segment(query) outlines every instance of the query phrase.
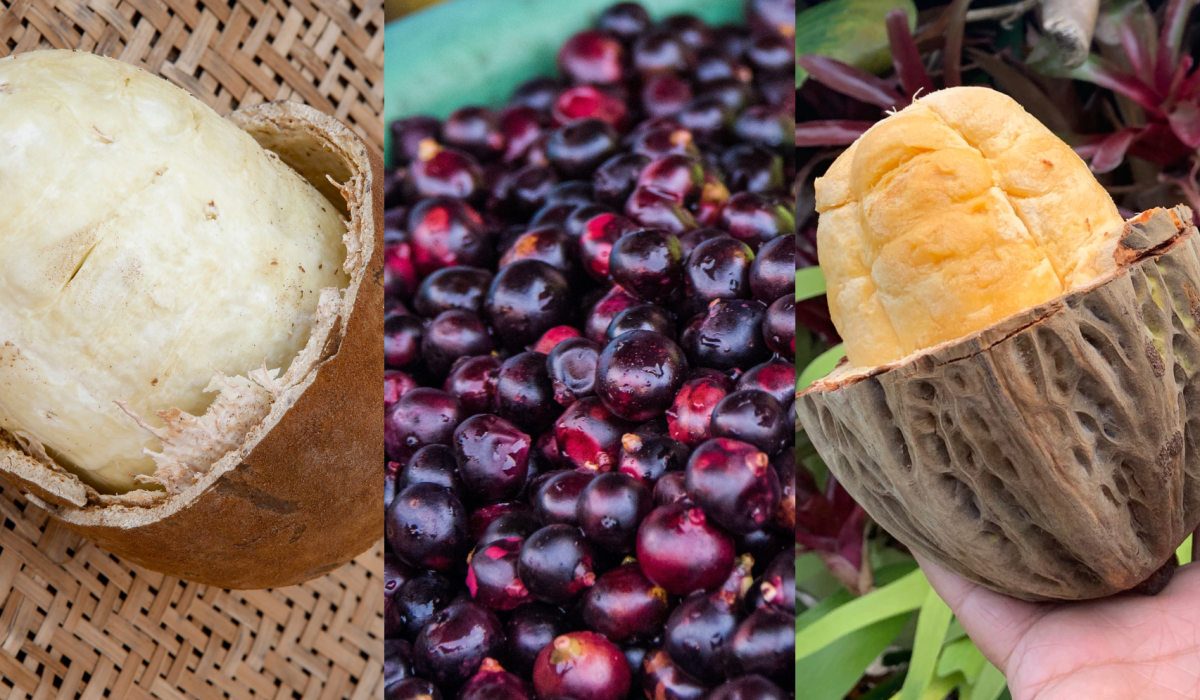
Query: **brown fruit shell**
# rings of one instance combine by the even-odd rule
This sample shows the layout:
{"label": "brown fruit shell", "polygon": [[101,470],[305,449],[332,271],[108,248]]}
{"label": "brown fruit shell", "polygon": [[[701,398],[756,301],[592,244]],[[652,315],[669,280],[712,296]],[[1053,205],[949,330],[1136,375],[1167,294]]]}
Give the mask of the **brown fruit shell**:
{"label": "brown fruit shell", "polygon": [[382,413],[383,209],[382,160],[340,122],[308,106],[283,101],[235,111],[227,117],[308,180],[337,207],[348,221],[347,270],[352,280],[327,323],[318,323],[305,348],[293,363],[305,363],[307,375],[275,400],[267,417],[248,434],[241,448],[225,455],[191,486],[178,493],[139,491],[117,496],[99,494],[39,451],[28,455],[15,437],[0,430],[0,474],[26,492],[30,500],[61,520],[66,526],[122,558],[161,573],[222,588],[253,589],[291,585],[315,578],[347,562],[382,538],[383,497],[379,470],[384,461]]}
{"label": "brown fruit shell", "polygon": [[1115,255],[1119,268],[1109,277],[963,338],[881,367],[851,370],[844,366],[798,395],[797,417],[835,476],[876,521],[906,545],[944,567],[999,592],[1027,600],[1091,599],[1134,588],[1162,567],[1200,522],[1200,249],[1189,208],[1149,210],[1127,223]]}

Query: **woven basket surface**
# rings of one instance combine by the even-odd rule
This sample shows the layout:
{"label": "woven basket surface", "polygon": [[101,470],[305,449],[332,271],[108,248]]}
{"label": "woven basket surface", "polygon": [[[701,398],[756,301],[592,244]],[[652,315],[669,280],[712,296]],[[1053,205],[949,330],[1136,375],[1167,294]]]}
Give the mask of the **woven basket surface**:
{"label": "woven basket surface", "polygon": [[199,97],[221,114],[263,102],[289,100],[307,103],[340,119],[376,148],[382,148],[384,138],[383,121],[384,0],[97,0],[0,0],[0,57],[35,49],[77,49],[116,58],[164,77]]}
{"label": "woven basket surface", "polygon": [[229,591],[182,581],[130,565],[71,532],[28,501],[7,481],[0,477],[0,700],[79,698],[83,700],[263,698],[321,700],[383,698],[383,543],[333,573],[294,587],[256,591]]}

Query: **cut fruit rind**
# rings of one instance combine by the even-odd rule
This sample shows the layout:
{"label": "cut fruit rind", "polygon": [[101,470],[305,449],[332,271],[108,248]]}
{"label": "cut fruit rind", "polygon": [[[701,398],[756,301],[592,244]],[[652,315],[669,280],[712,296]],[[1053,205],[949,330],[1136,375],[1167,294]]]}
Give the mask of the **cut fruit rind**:
{"label": "cut fruit rind", "polygon": [[[378,486],[378,465],[384,460],[382,426],[378,417],[382,348],[382,161],[340,122],[308,106],[286,102],[260,105],[233,113],[226,117],[316,187],[347,219],[345,271],[351,276],[348,287],[322,295],[310,339],[282,378],[230,378],[231,386],[250,386],[269,394],[263,386],[274,383],[276,394],[267,406],[260,400],[227,403],[225,417],[241,424],[234,433],[249,428],[233,449],[216,456],[225,446],[212,443],[205,459],[217,457],[207,469],[179,475],[176,492],[138,490],[118,495],[100,494],[73,475],[44,465],[27,453],[13,436],[0,432],[0,476],[14,482],[39,506],[112,553],[141,566],[176,577],[225,588],[248,589],[292,585],[321,575],[352,559],[381,538],[382,491]],[[180,426],[217,418],[207,414],[191,420],[179,415]]]}
{"label": "cut fruit rind", "polygon": [[994,590],[1028,600],[1096,598],[1131,589],[1155,573],[1200,522],[1200,300],[1200,252],[1189,208],[1148,210],[1126,223],[1114,257],[1118,269],[1081,289],[1022,312],[969,335],[877,367],[850,369],[845,364],[798,395],[797,417],[835,476],[878,523],[915,551]]}

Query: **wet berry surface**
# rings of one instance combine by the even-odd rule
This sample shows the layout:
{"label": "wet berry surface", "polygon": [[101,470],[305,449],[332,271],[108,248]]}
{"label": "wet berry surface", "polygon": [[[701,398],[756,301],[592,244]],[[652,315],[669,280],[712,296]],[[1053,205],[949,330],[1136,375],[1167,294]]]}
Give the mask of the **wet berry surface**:
{"label": "wet berry surface", "polygon": [[505,700],[779,699],[793,698],[795,469],[794,450],[795,258],[792,15],[772,2],[750,1],[746,25],[711,26],[691,14],[652,18],[638,3],[613,4],[559,47],[556,74],[520,85],[506,105],[465,105],[442,118],[415,116],[395,122],[385,188],[385,449],[386,453],[385,694],[386,699]]}

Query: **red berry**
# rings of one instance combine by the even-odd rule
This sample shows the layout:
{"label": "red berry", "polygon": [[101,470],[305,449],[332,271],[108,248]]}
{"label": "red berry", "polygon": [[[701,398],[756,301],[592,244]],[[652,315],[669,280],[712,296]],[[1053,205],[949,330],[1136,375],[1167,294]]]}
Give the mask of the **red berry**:
{"label": "red berry", "polygon": [[614,644],[602,636],[591,632],[582,631],[568,633],[557,638],[540,653],[534,667],[533,680],[539,698],[571,697],[575,700],[624,700],[630,688],[631,673],[624,655]]}

